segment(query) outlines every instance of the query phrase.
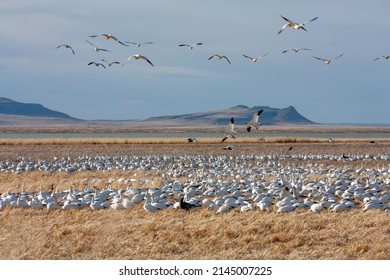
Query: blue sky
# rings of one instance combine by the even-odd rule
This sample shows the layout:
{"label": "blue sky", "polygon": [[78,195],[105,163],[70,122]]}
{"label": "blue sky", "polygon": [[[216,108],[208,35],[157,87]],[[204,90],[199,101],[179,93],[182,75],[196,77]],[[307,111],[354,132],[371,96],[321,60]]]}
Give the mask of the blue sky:
{"label": "blue sky", "polygon": [[[282,108],[292,105],[308,119],[321,123],[365,123],[390,124],[390,61],[382,58],[373,62],[376,57],[390,54],[390,30],[387,25],[390,2],[386,0],[307,1],[222,1],[144,0],[140,1],[20,0],[2,0],[0,6],[0,71],[1,95],[20,102],[37,103],[81,119],[142,119],[155,116],[214,110],[242,104],[250,107],[260,105]],[[115,65],[106,69],[87,64],[92,61],[100,62],[101,59],[124,62],[127,57],[137,53],[147,56],[155,67],[142,60],[130,60],[125,66]],[[140,42],[153,41],[153,45],[123,46],[114,41],[87,36],[110,32],[122,41]],[[298,22],[303,22],[318,16],[317,20],[304,25],[307,31],[288,29],[276,35],[285,22],[280,15]],[[334,58],[343,52],[344,56],[327,65],[312,57]],[[231,60],[231,65],[222,60],[207,60],[215,53],[225,55]],[[191,50],[178,47],[179,43],[204,43]],[[255,64],[241,55],[258,56],[270,53]],[[291,48],[309,48],[313,50],[295,53],[282,51]],[[100,47],[112,52],[96,52],[86,39]],[[72,45],[75,55],[68,49],[55,47],[64,43]]]}

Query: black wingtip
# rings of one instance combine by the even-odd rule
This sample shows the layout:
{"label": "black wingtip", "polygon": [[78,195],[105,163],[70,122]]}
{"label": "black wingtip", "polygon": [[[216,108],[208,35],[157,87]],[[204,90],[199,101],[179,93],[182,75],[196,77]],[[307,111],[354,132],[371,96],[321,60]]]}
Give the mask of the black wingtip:
{"label": "black wingtip", "polygon": [[247,132],[250,132],[251,131],[251,127],[249,125],[247,128]]}
{"label": "black wingtip", "polygon": [[258,116],[262,114],[261,113],[265,110],[262,109],[258,111],[257,114]]}

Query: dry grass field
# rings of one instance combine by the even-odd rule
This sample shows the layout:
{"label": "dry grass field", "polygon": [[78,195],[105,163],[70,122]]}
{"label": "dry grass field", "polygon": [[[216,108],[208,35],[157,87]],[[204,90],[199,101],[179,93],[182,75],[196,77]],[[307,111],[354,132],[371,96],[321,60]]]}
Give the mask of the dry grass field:
{"label": "dry grass field", "polygon": [[[89,209],[58,211],[49,212],[36,209],[14,209],[6,208],[0,211],[0,259],[37,259],[41,260],[64,259],[113,259],[256,259],[289,260],[345,259],[390,260],[390,234],[389,213],[379,210],[363,211],[356,209],[341,213],[309,213],[306,209],[284,214],[273,212],[250,211],[243,213],[236,211],[220,214],[204,209],[197,209],[187,212],[173,208],[148,214],[139,203],[133,208],[120,211],[110,209],[95,211]],[[365,140],[353,141],[347,140],[329,144],[324,141],[272,141],[260,142],[231,140],[221,145],[217,140],[186,144],[183,140],[162,142],[156,141],[142,142],[101,141],[81,143],[77,141],[41,142],[2,142],[0,146],[0,161],[15,160],[20,156],[34,160],[44,159],[49,160],[55,157],[70,157],[102,155],[199,155],[282,154],[288,147],[293,146],[292,153],[367,154],[388,154],[390,150],[390,139],[379,140],[374,145]],[[20,192],[22,186],[28,191],[49,190],[53,184],[59,189],[67,189],[71,183],[79,184],[81,180],[99,179],[106,181],[111,178],[132,177],[142,178],[145,174],[140,170],[131,171],[51,173],[37,171],[18,174],[10,173],[0,173],[0,192]],[[323,165],[354,168],[362,165],[376,167],[378,163],[366,161],[328,162],[324,159]],[[162,180],[154,173],[154,184],[139,187],[156,187]],[[233,151],[226,151],[221,148],[227,144],[234,145]],[[389,162],[381,163],[389,166]]]}

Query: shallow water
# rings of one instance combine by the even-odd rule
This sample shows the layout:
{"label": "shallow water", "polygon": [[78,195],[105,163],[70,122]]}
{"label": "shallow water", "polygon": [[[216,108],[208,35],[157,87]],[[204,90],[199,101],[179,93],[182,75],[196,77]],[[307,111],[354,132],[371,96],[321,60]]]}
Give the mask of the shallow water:
{"label": "shallow water", "polygon": [[[132,138],[186,138],[190,137],[203,138],[219,138],[223,136],[223,132],[219,133],[0,133],[0,139],[37,139],[60,138]],[[281,137],[304,138],[328,138],[330,137],[335,139],[340,138],[390,138],[390,133],[243,133],[238,135],[241,137]]]}

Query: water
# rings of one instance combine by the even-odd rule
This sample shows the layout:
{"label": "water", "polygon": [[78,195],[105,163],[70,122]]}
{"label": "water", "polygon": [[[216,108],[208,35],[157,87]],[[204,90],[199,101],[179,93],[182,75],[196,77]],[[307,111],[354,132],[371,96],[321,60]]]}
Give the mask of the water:
{"label": "water", "polygon": [[[219,133],[0,133],[0,139],[37,139],[60,138],[70,139],[71,138],[144,138],[187,138],[191,137],[200,138],[218,138],[222,137],[224,133]],[[390,133],[265,133],[259,132],[261,133],[241,133],[236,137],[278,137],[301,138],[326,138],[330,137],[334,139],[341,138],[390,138]]]}

